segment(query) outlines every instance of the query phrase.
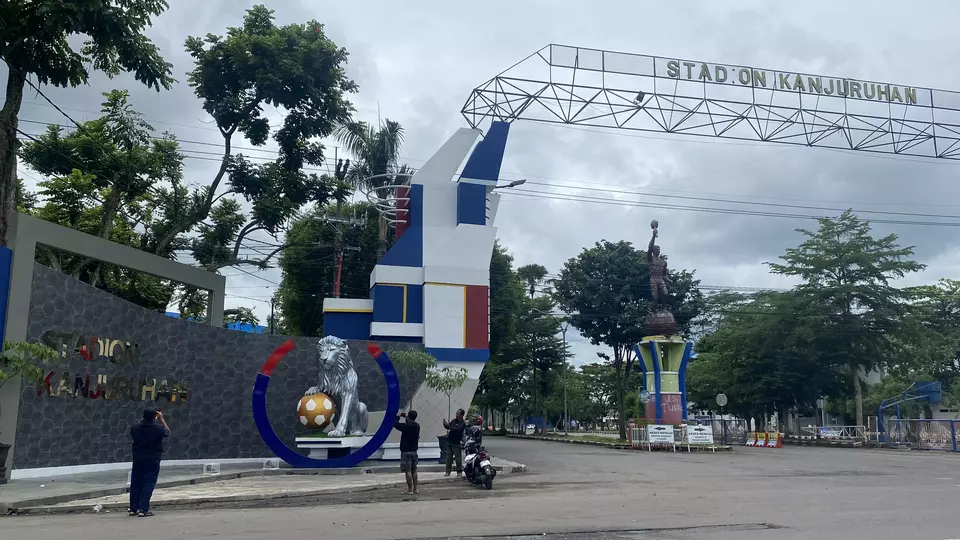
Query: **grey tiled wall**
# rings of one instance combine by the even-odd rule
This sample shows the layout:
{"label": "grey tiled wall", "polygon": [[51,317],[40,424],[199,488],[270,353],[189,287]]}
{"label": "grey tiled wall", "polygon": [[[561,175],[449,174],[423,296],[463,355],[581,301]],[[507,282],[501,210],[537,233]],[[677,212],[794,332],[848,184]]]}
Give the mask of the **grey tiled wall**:
{"label": "grey tiled wall", "polygon": [[[270,455],[252,419],[251,397],[254,378],[269,355],[286,337],[243,333],[182,320],[146,310],[39,264],[35,266],[28,335],[30,341],[89,343],[92,338],[130,344],[114,348],[112,357],[98,356],[88,360],[68,345],[64,350],[72,351],[60,363],[42,366],[51,376],[49,395],[44,387],[25,386],[21,395],[14,461],[15,469],[87,464],[130,460],[129,426],[136,422],[148,401],[162,408],[172,431],[164,458],[170,459],[244,458]],[[295,435],[302,433],[295,414],[297,402],[317,376],[316,338],[295,337],[296,347],[273,372],[268,395],[268,412],[275,431],[292,447]],[[371,411],[382,411],[386,403],[385,384],[374,359],[366,352],[367,341],[349,342],[360,382],[360,396]],[[75,396],[74,383],[78,375],[95,389],[98,376],[106,376],[108,389],[122,377],[128,383],[109,399]],[[140,380],[156,380],[158,390],[165,379],[169,390],[186,388],[187,401],[157,396],[158,400],[141,400]],[[399,368],[403,406],[420,383]],[[377,342],[386,352],[420,345]],[[63,374],[68,372],[66,388],[58,396],[58,387]]]}

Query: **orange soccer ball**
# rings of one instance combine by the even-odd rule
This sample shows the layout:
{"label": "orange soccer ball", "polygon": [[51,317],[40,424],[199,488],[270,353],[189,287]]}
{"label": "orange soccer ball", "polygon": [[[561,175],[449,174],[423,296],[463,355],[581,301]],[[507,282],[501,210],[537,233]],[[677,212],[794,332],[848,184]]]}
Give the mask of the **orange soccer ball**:
{"label": "orange soccer ball", "polygon": [[299,402],[297,412],[299,423],[309,429],[325,429],[331,422],[336,411],[336,407],[332,399],[327,394],[319,393],[302,397]]}

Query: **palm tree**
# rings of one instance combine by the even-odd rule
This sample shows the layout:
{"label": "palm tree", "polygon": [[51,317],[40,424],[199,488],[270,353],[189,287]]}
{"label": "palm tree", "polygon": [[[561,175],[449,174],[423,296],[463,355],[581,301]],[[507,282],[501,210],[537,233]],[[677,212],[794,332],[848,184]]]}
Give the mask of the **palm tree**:
{"label": "palm tree", "polygon": [[[410,168],[405,165],[398,166],[399,156],[404,134],[403,127],[397,122],[387,119],[377,129],[363,121],[342,123],[333,132],[334,139],[346,149],[354,158],[347,168],[344,180],[356,189],[366,192],[388,185],[400,185],[408,183]],[[388,228],[385,218],[381,215],[379,235],[380,243],[378,256],[382,256],[385,251]]]}

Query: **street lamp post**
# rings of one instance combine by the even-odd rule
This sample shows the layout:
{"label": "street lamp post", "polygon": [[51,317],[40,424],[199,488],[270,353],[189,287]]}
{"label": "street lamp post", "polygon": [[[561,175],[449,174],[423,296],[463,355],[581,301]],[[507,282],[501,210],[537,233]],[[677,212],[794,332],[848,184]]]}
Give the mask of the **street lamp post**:
{"label": "street lamp post", "polygon": [[569,423],[567,393],[567,373],[568,369],[566,355],[566,333],[569,325],[566,321],[561,324],[562,338],[563,338],[564,362],[563,380],[564,392],[564,433],[568,434]]}

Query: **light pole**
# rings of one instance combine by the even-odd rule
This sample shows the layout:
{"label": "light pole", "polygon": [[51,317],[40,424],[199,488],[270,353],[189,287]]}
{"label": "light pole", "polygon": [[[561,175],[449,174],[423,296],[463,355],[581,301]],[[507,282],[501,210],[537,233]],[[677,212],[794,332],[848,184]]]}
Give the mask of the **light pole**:
{"label": "light pole", "polygon": [[567,373],[568,369],[566,355],[566,333],[569,326],[568,322],[564,321],[561,325],[561,329],[563,341],[564,367],[563,375],[564,403],[564,434],[568,435],[569,422],[567,394]]}

